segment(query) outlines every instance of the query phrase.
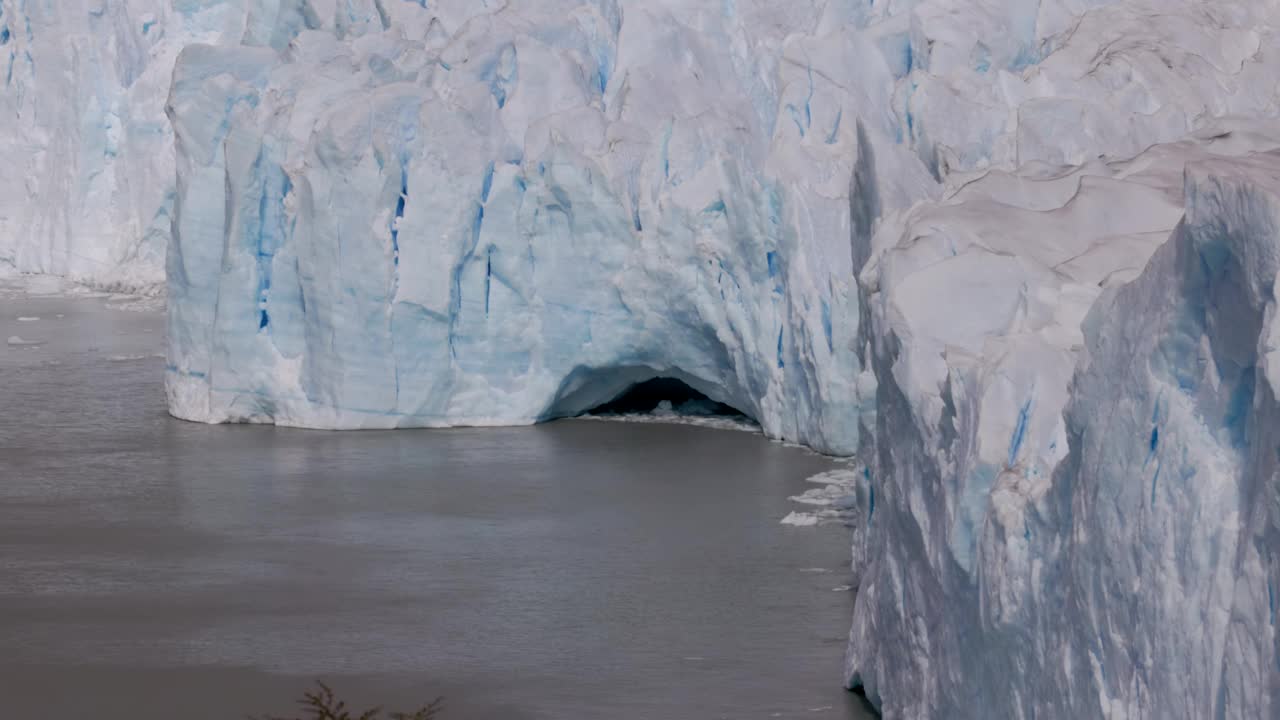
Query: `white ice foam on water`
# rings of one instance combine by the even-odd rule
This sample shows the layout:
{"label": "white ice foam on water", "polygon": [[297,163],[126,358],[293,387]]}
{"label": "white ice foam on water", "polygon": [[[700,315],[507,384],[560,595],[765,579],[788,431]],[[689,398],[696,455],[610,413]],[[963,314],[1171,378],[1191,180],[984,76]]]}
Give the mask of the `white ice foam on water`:
{"label": "white ice foam on water", "polygon": [[724,430],[757,433],[761,431],[760,426],[744,417],[699,415],[682,414],[668,409],[664,410],[660,408],[652,413],[589,414],[580,416],[575,420],[606,422],[619,422],[649,424],[673,424]]}
{"label": "white ice foam on water", "polygon": [[809,527],[819,525],[820,519],[815,513],[799,512],[792,512],[780,520],[780,524],[801,527]]}
{"label": "white ice foam on water", "polygon": [[853,527],[863,518],[863,513],[868,504],[867,492],[868,488],[867,474],[862,467],[850,469],[843,468],[825,472],[808,478],[807,482],[822,485],[789,498],[792,502],[816,508],[812,510],[792,512],[780,522],[792,525],[815,525],[838,523]]}

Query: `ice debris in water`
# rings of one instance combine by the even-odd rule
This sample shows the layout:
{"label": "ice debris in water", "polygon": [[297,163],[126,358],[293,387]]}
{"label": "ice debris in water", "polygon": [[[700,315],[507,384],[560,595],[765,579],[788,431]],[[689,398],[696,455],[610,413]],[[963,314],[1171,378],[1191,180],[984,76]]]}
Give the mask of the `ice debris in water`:
{"label": "ice debris in water", "polygon": [[790,497],[792,502],[816,508],[812,510],[795,511],[786,516],[781,522],[788,525],[809,526],[830,523],[855,524],[859,518],[859,487],[864,475],[861,469],[836,469],[810,477],[807,482],[818,484],[823,487],[810,489],[800,495]]}

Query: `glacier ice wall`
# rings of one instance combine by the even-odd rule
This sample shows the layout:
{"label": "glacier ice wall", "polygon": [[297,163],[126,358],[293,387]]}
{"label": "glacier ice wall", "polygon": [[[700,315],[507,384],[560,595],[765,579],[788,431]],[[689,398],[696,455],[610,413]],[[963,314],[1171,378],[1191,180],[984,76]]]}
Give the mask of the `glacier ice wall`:
{"label": "glacier ice wall", "polygon": [[1232,159],[1215,158],[1189,164],[1186,179],[1186,218],[1136,281],[1103,298],[1086,322],[1086,355],[1073,380],[1066,418],[1070,453],[1058,469],[1043,508],[1054,527],[1056,553],[1044,546],[1045,566],[1059,563],[1066,581],[1055,588],[1074,623],[1057,628],[1058,658],[1091,679],[1092,691],[1072,699],[1080,708],[1109,715],[1276,717],[1280,707],[1273,690],[1280,675],[1275,608],[1280,539],[1277,415],[1277,274],[1280,270],[1280,151]]}
{"label": "glacier ice wall", "polygon": [[162,291],[175,196],[174,135],[164,110],[175,62],[182,49],[191,44],[281,44],[293,32],[310,26],[344,33],[353,22],[337,3],[275,0],[0,0],[0,155],[6,170],[0,174],[0,272],[52,274],[102,288],[149,293]]}
{"label": "glacier ice wall", "polygon": [[[1205,308],[1169,256],[1188,253],[1185,227],[1214,226],[1235,233],[1208,253],[1256,260],[1277,243],[1267,204],[1279,189],[1269,170],[1277,143],[1274,8],[1255,3],[1041,3],[1031,39],[994,52],[986,45],[998,32],[967,31],[949,8],[917,5],[911,16],[911,47],[930,52],[931,61],[911,72],[902,106],[912,110],[912,147],[943,184],[941,198],[882,216],[862,242],[863,335],[876,381],[876,427],[864,449],[869,469],[858,495],[866,521],[855,530],[854,563],[860,579],[846,672],[889,717],[1272,717],[1277,658],[1266,582],[1277,546],[1260,518],[1246,534],[1240,525],[1276,492],[1270,469],[1228,460],[1231,441],[1186,441],[1238,425],[1255,412],[1250,354],[1264,352],[1248,316],[1264,313],[1267,300],[1231,298],[1230,312],[1209,310],[1199,321],[1167,317],[1178,305]],[[1197,352],[1231,357],[1195,388],[1161,385],[1158,373],[1200,377],[1205,358]],[[1238,282],[1271,287],[1266,264],[1214,280],[1216,303]],[[1224,176],[1237,194],[1205,202]],[[1276,446],[1261,436],[1245,443],[1268,455]],[[977,11],[968,16],[974,28],[991,21]],[[983,79],[1002,63],[1005,69],[994,84]]]}
{"label": "glacier ice wall", "polygon": [[[1272,127],[1234,122],[1179,143],[1157,146],[1128,161],[1092,164],[1062,172],[989,173],[940,204],[921,205],[881,229],[909,240],[883,252],[864,275],[876,339],[872,360],[878,380],[876,440],[861,501],[868,521],[854,532],[860,584],[848,659],[848,676],[893,716],[1122,717],[1269,717],[1278,664],[1269,584],[1276,558],[1274,499],[1277,488],[1264,367],[1274,295],[1280,142]],[[965,296],[965,308],[937,313],[938,295]]]}
{"label": "glacier ice wall", "polygon": [[881,202],[895,208],[930,192],[933,181],[907,148],[893,140],[897,121],[889,111],[865,113],[894,75],[880,47],[839,33],[799,34],[825,23],[821,3],[774,5],[601,2],[507,3],[499,13],[471,4],[432,6],[366,4],[346,29],[293,27],[262,34],[274,44],[187,48],[175,73],[169,109],[177,137],[179,179],[170,254],[170,407],[178,416],[205,421],[243,421],[344,428],[524,423],[583,411],[652,376],[672,376],[757,418],[768,433],[839,453],[854,452],[864,411],[855,339],[858,310],[849,211],[857,147],[876,147],[908,169],[880,188]]}
{"label": "glacier ice wall", "polygon": [[0,175],[0,271],[57,274],[95,285],[132,291],[160,289],[164,282],[164,253],[169,238],[174,187],[173,135],[164,112],[174,61],[185,44],[239,38],[244,32],[244,10],[234,3],[151,0],[74,0],[70,1],[0,0],[0,155],[6,168]]}

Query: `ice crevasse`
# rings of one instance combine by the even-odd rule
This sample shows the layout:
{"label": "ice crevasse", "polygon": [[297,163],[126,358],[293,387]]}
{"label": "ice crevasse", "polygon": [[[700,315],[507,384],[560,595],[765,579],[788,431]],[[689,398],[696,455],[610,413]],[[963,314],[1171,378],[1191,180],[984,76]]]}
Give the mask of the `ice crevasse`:
{"label": "ice crevasse", "polygon": [[0,0],[0,160],[0,274],[35,273],[63,276],[98,288],[155,294],[164,288],[164,254],[170,237],[175,185],[173,134],[164,107],[177,54],[188,44],[238,41],[244,34],[246,13],[241,3],[189,0]]}
{"label": "ice crevasse", "polygon": [[154,278],[165,255],[170,321],[167,384],[171,412],[186,419],[358,428],[528,423],[583,411],[650,377],[673,377],[758,419],[767,434],[863,458],[852,551],[859,587],[844,677],[891,717],[1280,717],[1280,649],[1275,632],[1280,516],[1273,346],[1280,233],[1280,6],[1252,0],[811,0],[802,2],[637,0],[226,0],[76,3],[75,13],[31,0],[0,0],[0,56],[14,71],[1,99],[4,150],[29,171],[0,181],[0,265],[118,284]]}

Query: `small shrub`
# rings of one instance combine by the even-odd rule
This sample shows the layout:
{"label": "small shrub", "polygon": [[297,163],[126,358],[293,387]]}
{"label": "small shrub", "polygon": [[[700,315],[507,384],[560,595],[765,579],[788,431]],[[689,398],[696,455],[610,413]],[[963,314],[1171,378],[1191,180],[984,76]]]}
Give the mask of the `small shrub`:
{"label": "small shrub", "polygon": [[391,712],[384,715],[381,707],[377,707],[358,713],[348,708],[347,704],[336,696],[332,689],[324,683],[317,681],[318,690],[307,692],[297,702],[301,709],[302,716],[293,717],[273,716],[250,717],[250,720],[435,720],[443,710],[443,698],[437,698],[428,704],[413,712]]}

